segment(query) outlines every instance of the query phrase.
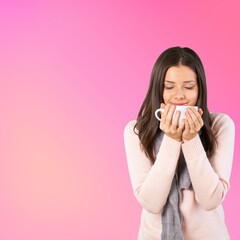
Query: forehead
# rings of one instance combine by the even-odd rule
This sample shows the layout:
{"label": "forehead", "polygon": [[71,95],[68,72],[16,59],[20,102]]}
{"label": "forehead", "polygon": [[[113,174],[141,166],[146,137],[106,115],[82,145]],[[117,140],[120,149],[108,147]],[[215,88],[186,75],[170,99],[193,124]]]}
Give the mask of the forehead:
{"label": "forehead", "polygon": [[197,76],[195,72],[190,68],[186,66],[182,66],[183,65],[179,66],[174,66],[169,68],[166,73],[165,77],[165,81],[175,82],[180,81],[184,81],[182,82],[188,81],[192,81],[197,82]]}

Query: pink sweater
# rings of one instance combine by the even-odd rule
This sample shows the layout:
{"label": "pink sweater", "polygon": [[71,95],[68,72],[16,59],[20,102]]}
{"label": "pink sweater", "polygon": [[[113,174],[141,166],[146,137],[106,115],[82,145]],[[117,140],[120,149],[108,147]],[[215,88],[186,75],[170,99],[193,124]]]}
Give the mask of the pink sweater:
{"label": "pink sweater", "polygon": [[194,190],[183,190],[180,205],[182,216],[182,230],[185,240],[226,240],[230,239],[227,228],[224,221],[224,212],[221,204],[224,199],[229,188],[229,182],[233,159],[235,128],[234,124],[231,118],[225,114],[211,113],[213,120],[212,129],[216,134],[218,145],[215,153],[209,160],[207,157],[199,136],[183,144],[164,135],[155,163],[153,165],[141,149],[138,136],[132,131],[136,121],[130,121],[126,126],[124,132],[124,140],[129,171],[131,181],[134,193],[137,199],[143,208],[141,218],[138,240],[160,240],[162,226],[161,221],[161,214],[167,199],[175,172],[181,147],[185,158]]}

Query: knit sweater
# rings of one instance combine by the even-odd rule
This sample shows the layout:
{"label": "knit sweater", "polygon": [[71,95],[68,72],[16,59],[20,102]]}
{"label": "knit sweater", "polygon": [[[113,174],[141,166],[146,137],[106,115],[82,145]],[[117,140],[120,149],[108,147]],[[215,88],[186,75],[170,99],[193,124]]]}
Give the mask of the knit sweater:
{"label": "knit sweater", "polygon": [[235,128],[233,121],[227,114],[210,113],[213,120],[212,129],[216,136],[218,145],[213,156],[208,159],[200,139],[199,135],[184,143],[179,142],[165,135],[164,136],[159,151],[156,156],[156,160],[154,164],[147,158],[141,147],[138,136],[133,130],[136,121],[130,121],[126,126],[124,132],[124,141],[129,172],[134,194],[138,201],[142,207],[141,223],[139,229],[138,240],[160,240],[162,228],[161,219],[161,215],[164,206],[167,200],[176,168],[180,151],[182,149],[192,183],[193,190],[183,190],[181,195],[180,206],[182,217],[182,230],[185,240],[226,240],[230,239],[229,234],[224,219],[224,215],[222,203],[229,189],[229,182],[232,165],[234,148]]}

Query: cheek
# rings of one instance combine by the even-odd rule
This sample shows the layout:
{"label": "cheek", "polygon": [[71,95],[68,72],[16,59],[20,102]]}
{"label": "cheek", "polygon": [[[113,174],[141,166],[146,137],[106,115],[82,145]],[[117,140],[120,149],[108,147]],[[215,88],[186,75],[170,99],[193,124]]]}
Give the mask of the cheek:
{"label": "cheek", "polygon": [[193,100],[191,101],[197,102],[198,98],[198,92],[194,92],[190,94],[189,97],[191,99]]}
{"label": "cheek", "polygon": [[168,96],[170,95],[165,92],[167,91],[163,91],[163,99],[165,104],[166,104],[170,97]]}
{"label": "cheek", "polygon": [[171,100],[172,100],[173,97],[174,99],[177,94],[176,91],[172,90],[167,90],[169,91],[163,91],[163,99],[165,103]]}

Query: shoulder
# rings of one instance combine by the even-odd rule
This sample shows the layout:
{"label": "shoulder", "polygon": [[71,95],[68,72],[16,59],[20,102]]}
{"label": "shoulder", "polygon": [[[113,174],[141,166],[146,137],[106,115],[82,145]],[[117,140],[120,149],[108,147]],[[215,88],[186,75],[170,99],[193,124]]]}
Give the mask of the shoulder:
{"label": "shoulder", "polygon": [[137,121],[136,120],[132,120],[130,121],[125,125],[124,130],[124,137],[131,135],[137,135],[136,130],[134,128],[136,124]]}
{"label": "shoulder", "polygon": [[131,151],[131,152],[136,150],[134,149],[138,149],[141,145],[138,135],[138,132],[136,128],[135,130],[135,126],[137,122],[136,120],[132,120],[127,123],[124,129],[124,141],[125,147],[127,152]]}
{"label": "shoulder", "polygon": [[213,131],[218,133],[227,129],[227,130],[234,131],[235,129],[235,125],[231,117],[228,115],[224,113],[210,113],[210,114],[212,121],[212,129]]}

